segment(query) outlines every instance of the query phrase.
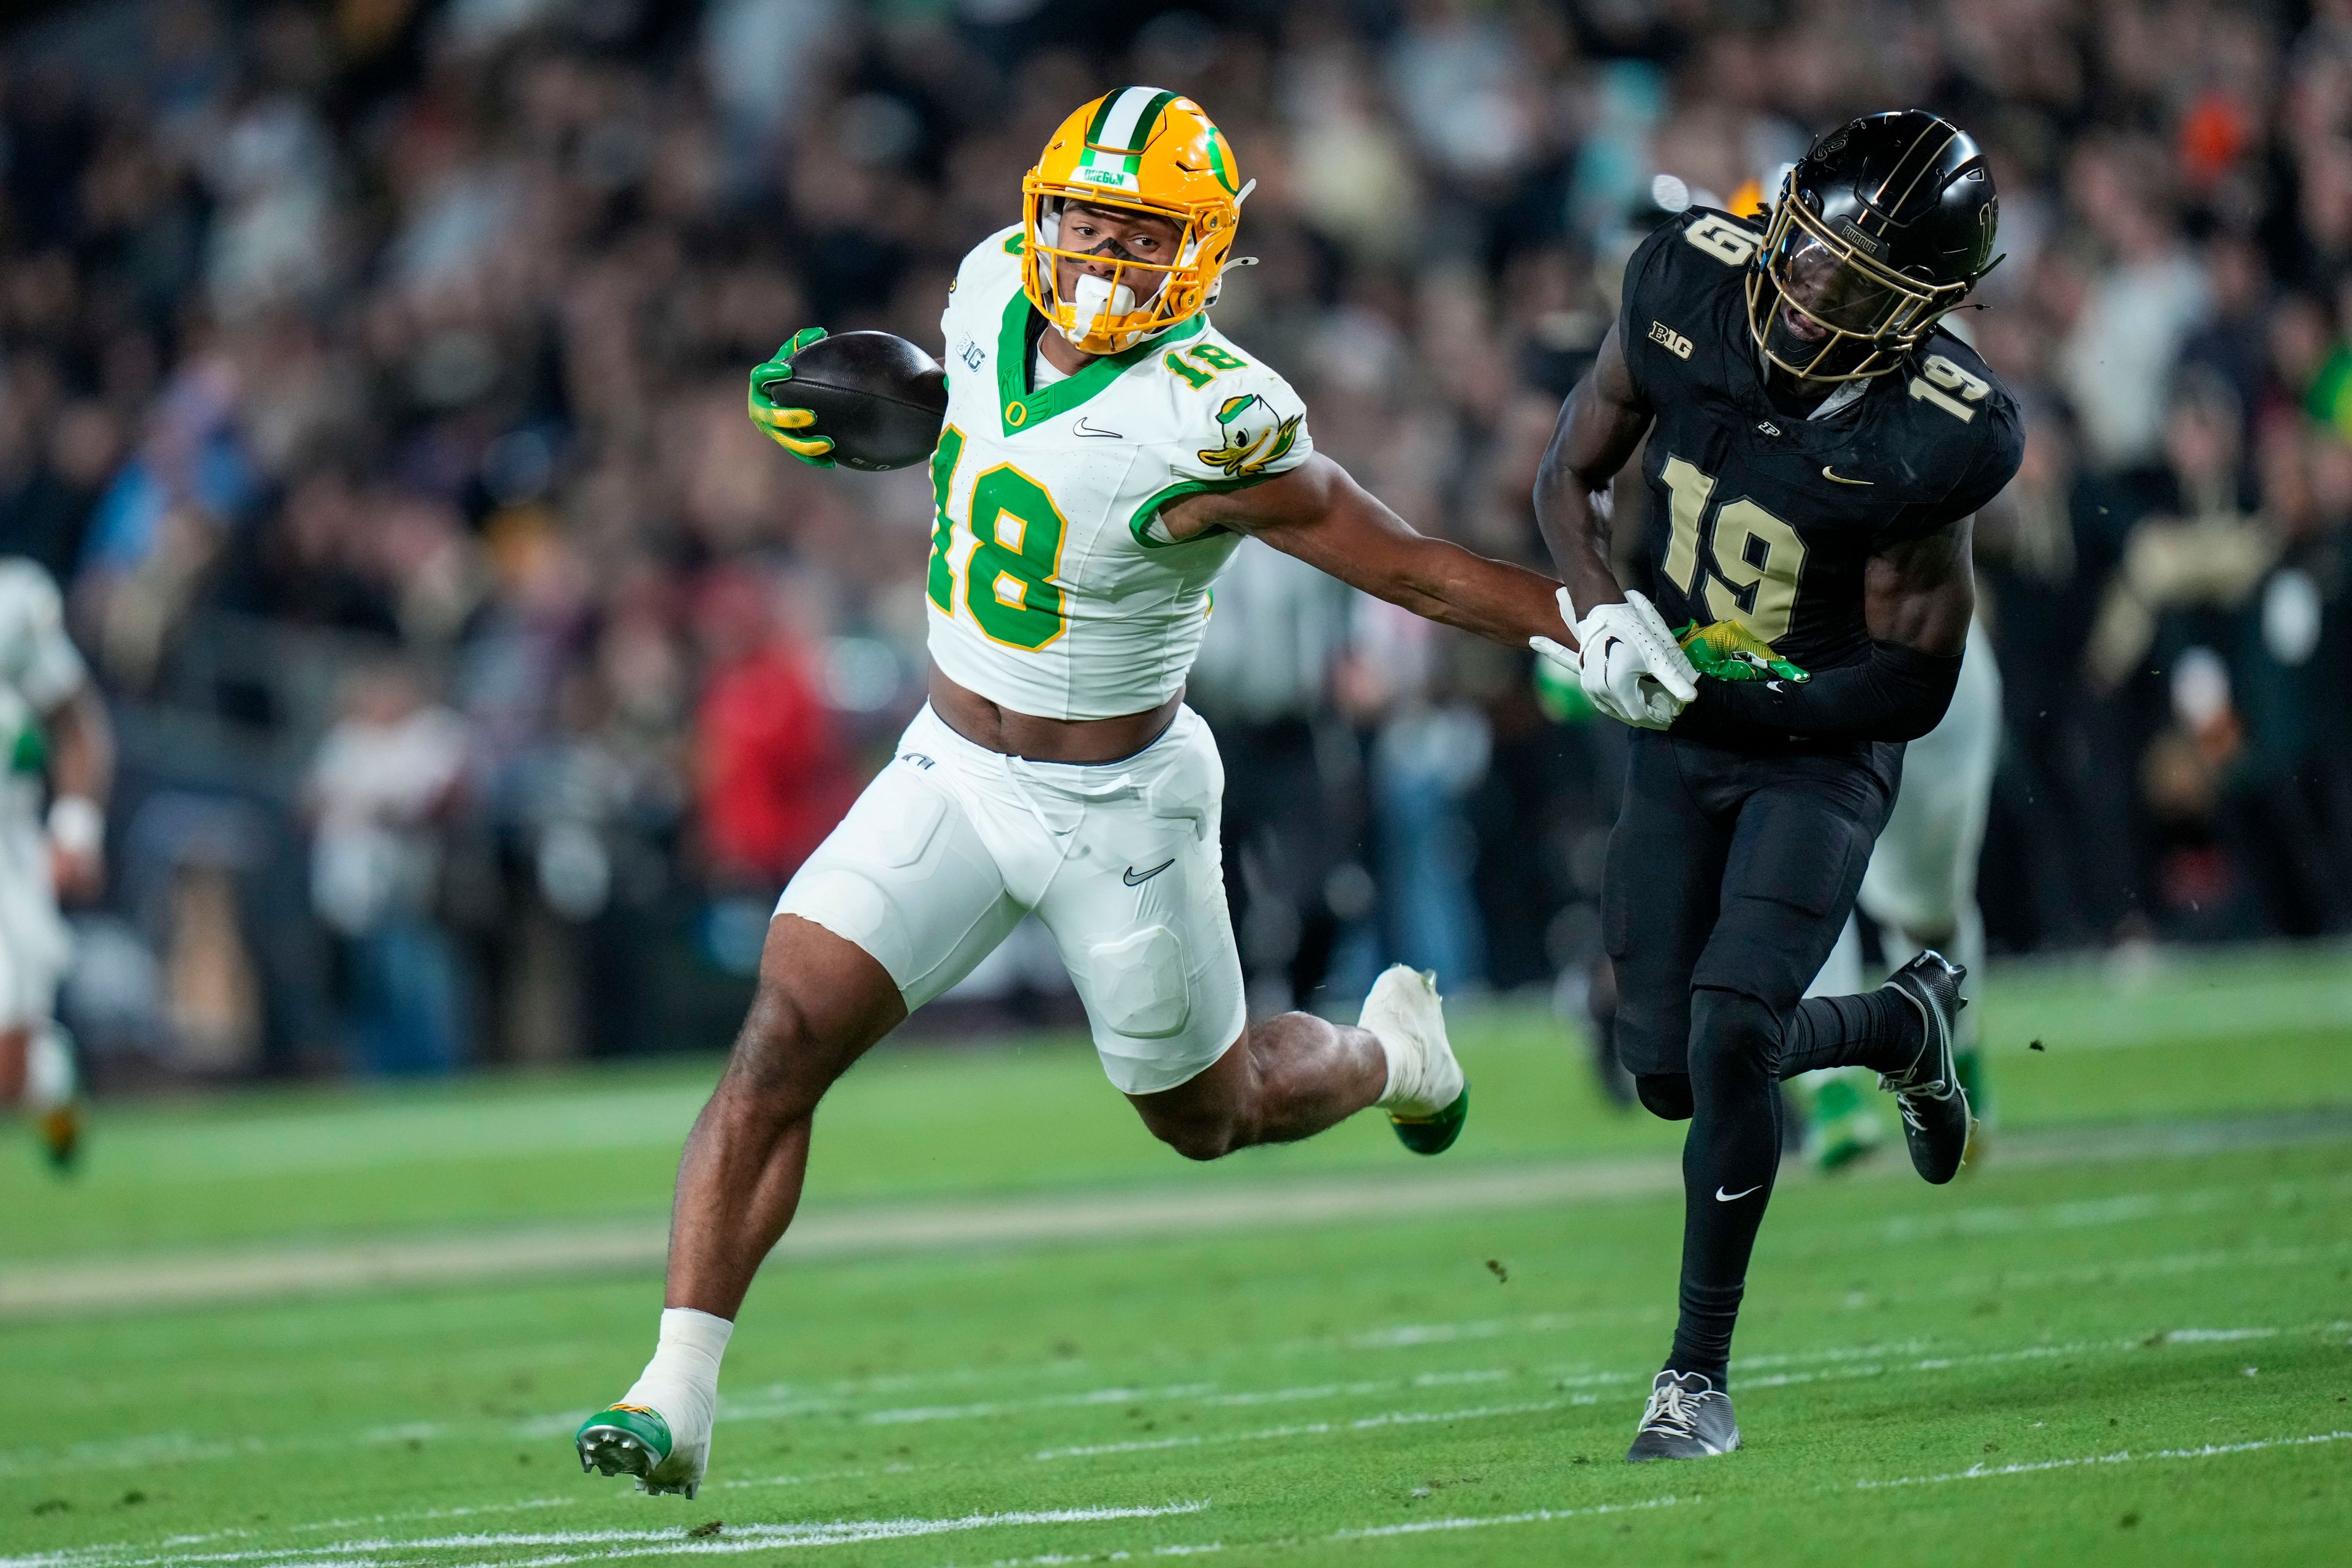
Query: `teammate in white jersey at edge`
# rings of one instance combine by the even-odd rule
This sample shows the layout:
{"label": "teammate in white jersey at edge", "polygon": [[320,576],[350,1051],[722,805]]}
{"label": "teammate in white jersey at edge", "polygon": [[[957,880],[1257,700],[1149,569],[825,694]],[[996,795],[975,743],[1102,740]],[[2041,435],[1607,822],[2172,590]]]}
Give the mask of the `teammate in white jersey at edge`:
{"label": "teammate in white jersey at edge", "polygon": [[[30,559],[0,557],[0,1103],[16,1103],[30,1114],[47,1157],[60,1172],[73,1165],[81,1140],[82,1110],[71,1045],[53,1016],[57,990],[70,954],[70,936],[58,909],[59,897],[89,899],[102,889],[105,802],[114,772],[112,733],[104,706],[63,624],[61,595],[47,570]],[[41,804],[46,773],[51,797],[45,815]]]}
{"label": "teammate in white jersey at edge", "polygon": [[[583,1468],[635,1475],[645,1490],[695,1492],[707,1463],[720,1357],[754,1272],[793,1217],[819,1098],[867,1047],[965,973],[1032,910],[1054,936],[1086,1008],[1104,1069],[1157,1137],[1195,1160],[1314,1134],[1373,1104],[1386,1109],[1408,1148],[1433,1154],[1453,1142],[1468,1106],[1432,979],[1399,964],[1379,977],[1353,1028],[1298,1012],[1249,1024],[1219,865],[1222,767],[1207,727],[1181,700],[1209,610],[1208,586],[1246,534],[1403,607],[1517,647],[1567,637],[1550,579],[1418,533],[1313,447],[1296,394],[1207,322],[1245,195],[1232,150],[1197,104],[1172,93],[1131,86],[1089,103],[1064,121],[1024,181],[1024,222],[981,243],[960,267],[942,321],[950,403],[931,470],[938,504],[928,577],[930,699],[886,768],[785,889],[766,941],[757,994],[720,1082],[692,1131],[680,1163],[658,1349],[635,1385],[575,1435]],[[806,332],[752,376],[751,416],[795,458],[827,464],[833,445],[789,396],[789,356],[821,333]]]}

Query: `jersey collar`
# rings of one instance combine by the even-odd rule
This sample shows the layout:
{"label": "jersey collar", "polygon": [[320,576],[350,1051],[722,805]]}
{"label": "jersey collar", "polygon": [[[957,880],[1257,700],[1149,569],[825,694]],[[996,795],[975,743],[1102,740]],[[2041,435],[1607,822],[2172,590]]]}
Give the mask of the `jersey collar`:
{"label": "jersey collar", "polygon": [[1007,304],[1003,315],[996,360],[1001,418],[1006,437],[1082,405],[1133,365],[1163,347],[1197,336],[1206,326],[1205,312],[1198,312],[1155,336],[1118,353],[1097,357],[1064,380],[1034,391],[1028,388],[1029,325],[1035,313],[1025,293],[1016,291]]}
{"label": "jersey collar", "polygon": [[[1843,381],[1804,417],[1807,422],[1819,422],[1832,417],[1860,400],[1873,384],[1870,378]],[[1769,406],[1772,403],[1769,382],[1772,367],[1759,345],[1755,361],[1759,393]]]}

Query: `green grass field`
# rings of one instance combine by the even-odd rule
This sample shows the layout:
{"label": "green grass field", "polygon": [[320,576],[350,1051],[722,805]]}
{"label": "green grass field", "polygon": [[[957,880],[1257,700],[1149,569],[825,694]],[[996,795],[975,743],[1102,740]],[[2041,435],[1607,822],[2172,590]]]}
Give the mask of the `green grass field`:
{"label": "green grass field", "polygon": [[570,1428],[625,1385],[650,1350],[670,1167],[716,1058],[602,1072],[107,1109],[79,1180],[52,1183],[21,1141],[0,1150],[0,1376],[10,1395],[0,1473],[0,1568],[126,1568],[131,1564],[561,1564],[726,1556],[938,1567],[1202,1557],[1226,1563],[2347,1563],[2352,1526],[2352,959],[2340,950],[1997,976],[1985,1011],[2002,1123],[1984,1167],[1933,1191],[1895,1160],[1835,1179],[1785,1177],[1759,1250],[1733,1376],[1748,1450],[1702,1465],[1633,1468],[1618,1462],[1669,1331],[1680,1218],[1675,1129],[1600,1105],[1571,1043],[1543,1016],[1496,1008],[1456,1021],[1477,1110],[1456,1152],[1416,1162],[1368,1117],[1310,1143],[1193,1168],[1148,1140],[1076,1039],[971,1051],[887,1047],[847,1079],[822,1116],[804,1222],[755,1289],[730,1355],[711,1479],[698,1500],[647,1499],[575,1468]]}

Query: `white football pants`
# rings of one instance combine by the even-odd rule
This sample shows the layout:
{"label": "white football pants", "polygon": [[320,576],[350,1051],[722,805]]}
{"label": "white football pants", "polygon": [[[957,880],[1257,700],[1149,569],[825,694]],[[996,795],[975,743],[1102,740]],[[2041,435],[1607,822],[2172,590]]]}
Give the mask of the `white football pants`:
{"label": "white football pants", "polygon": [[1032,910],[1053,936],[1086,1009],[1105,1072],[1120,1091],[1139,1095],[1175,1088],[1211,1066],[1244,1032],[1243,976],[1222,880],[1220,826],[1223,771],[1208,725],[1187,706],[1146,750],[1115,763],[1086,765],[1039,763],[992,752],[957,734],[927,706],[904,732],[895,756],[785,889],[776,911],[803,917],[860,947],[892,976],[910,1013],[960,981]]}
{"label": "white football pants", "polygon": [[[1861,888],[1857,907],[1882,928],[1889,966],[1898,966],[1920,952],[1923,937],[1935,937],[1940,951],[1969,971],[1962,994],[1974,1000],[1984,961],[1985,934],[1974,890],[2001,733],[2001,684],[1996,658],[1982,627],[1972,623],[1958,686],[1947,714],[1933,731],[1906,747],[1900,789],[1887,824],[1879,837]],[[1864,988],[1858,925],[1852,917],[1808,995],[1850,994]],[[1974,1042],[1974,1009],[1962,1015],[1961,1043]]]}

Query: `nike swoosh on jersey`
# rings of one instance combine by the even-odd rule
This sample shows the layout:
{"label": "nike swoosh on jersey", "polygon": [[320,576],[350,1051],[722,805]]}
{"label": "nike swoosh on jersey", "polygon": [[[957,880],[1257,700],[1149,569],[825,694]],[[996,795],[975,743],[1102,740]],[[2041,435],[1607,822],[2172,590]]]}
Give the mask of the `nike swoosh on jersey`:
{"label": "nike swoosh on jersey", "polygon": [[1717,1202],[1732,1202],[1760,1190],[1760,1184],[1736,1194],[1727,1194],[1719,1184],[1714,1195]]}
{"label": "nike swoosh on jersey", "polygon": [[1131,866],[1125,870],[1122,877],[1123,883],[1130,887],[1139,886],[1173,865],[1173,857],[1139,874]]}
{"label": "nike swoosh on jersey", "polygon": [[1090,426],[1086,417],[1082,416],[1076,423],[1075,431],[1078,436],[1102,438],[1119,439],[1124,438],[1121,433],[1102,428]]}
{"label": "nike swoosh on jersey", "polygon": [[1858,486],[1871,486],[1875,482],[1866,479],[1847,478],[1834,473],[1830,466],[1824,465],[1822,470],[1823,477],[1836,483]]}

